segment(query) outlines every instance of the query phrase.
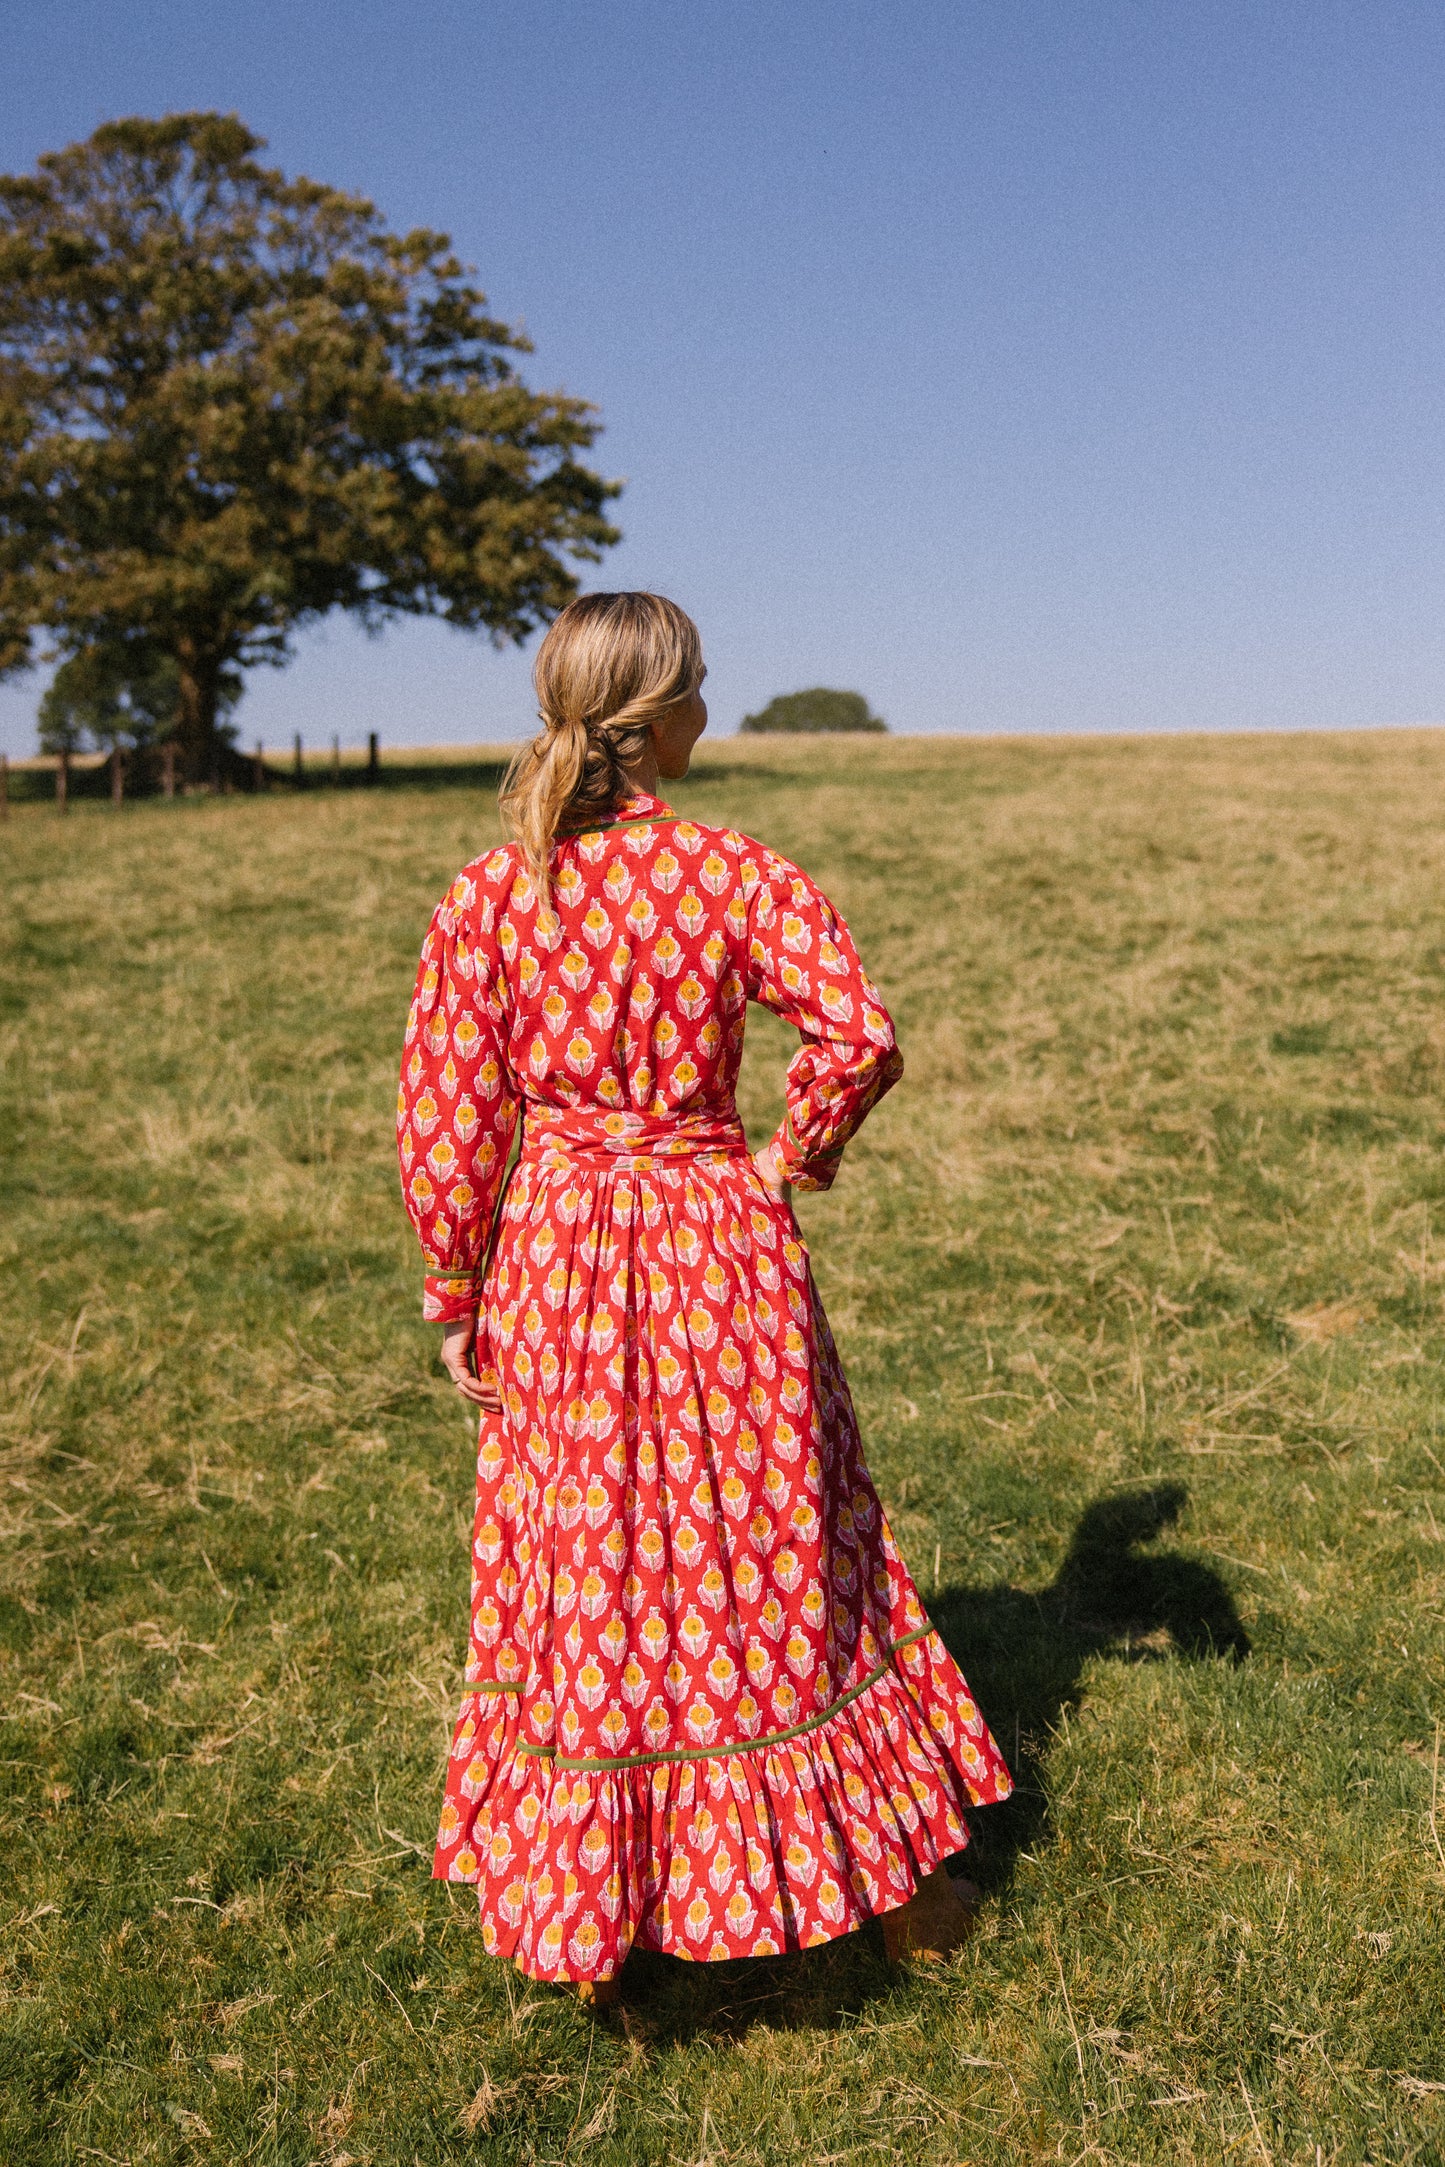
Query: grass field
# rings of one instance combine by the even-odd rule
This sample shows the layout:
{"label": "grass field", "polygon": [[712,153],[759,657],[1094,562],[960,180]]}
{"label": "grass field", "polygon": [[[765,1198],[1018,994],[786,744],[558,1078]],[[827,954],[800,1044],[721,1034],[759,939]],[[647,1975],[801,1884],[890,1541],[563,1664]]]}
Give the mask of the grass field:
{"label": "grass field", "polygon": [[[873,1467],[912,1566],[1022,1780],[1017,1800],[978,1819],[986,1929],[945,1971],[890,1973],[873,1930],[801,1960],[706,1969],[641,1958],[616,2030],[485,1960],[468,1897],[429,1882],[428,1855],[464,1641],[471,1467],[465,1419],[437,1368],[391,1162],[392,1071],[419,938],[447,876],[497,831],[487,792],[462,786],[14,812],[0,835],[3,1083],[0,1729],[0,2162],[633,2163],[1392,2162],[1445,2160],[1445,1798],[1436,1799],[1445,1683],[1445,735],[714,746],[676,801],[798,855],[840,902],[899,1019],[909,1070],[803,1220],[857,1394]],[[759,1138],[776,1113],[785,1034],[764,1016],[752,1034],[744,1111]]]}

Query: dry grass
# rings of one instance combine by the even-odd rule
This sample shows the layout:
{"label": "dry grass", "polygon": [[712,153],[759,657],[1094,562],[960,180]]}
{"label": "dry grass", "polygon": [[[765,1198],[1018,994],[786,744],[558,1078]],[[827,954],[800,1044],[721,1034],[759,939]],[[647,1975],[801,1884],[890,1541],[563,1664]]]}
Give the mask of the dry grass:
{"label": "dry grass", "polygon": [[[1440,1414],[1445,1106],[1445,740],[1407,733],[1353,737],[716,745],[683,800],[799,855],[838,898],[899,1015],[910,1069],[805,1221],[896,1528],[1024,1782],[1016,1803],[980,1821],[985,1933],[940,1975],[890,1975],[870,1934],[788,1965],[697,1969],[645,1961],[617,2032],[485,1961],[464,1899],[428,1883],[425,1866],[463,1640],[469,1465],[462,1419],[435,1371],[389,1161],[393,1053],[425,912],[453,867],[495,831],[484,793],[403,788],[131,808],[17,809],[4,832],[0,1241],[8,1285],[0,1432],[0,1814],[9,1865],[0,1976],[0,2159],[28,2162],[711,2162],[1435,2162],[1445,2149],[1439,1720],[1445,1712],[1445,1428]],[[749,1122],[771,1118],[783,1033],[759,1018],[746,1081]]]}

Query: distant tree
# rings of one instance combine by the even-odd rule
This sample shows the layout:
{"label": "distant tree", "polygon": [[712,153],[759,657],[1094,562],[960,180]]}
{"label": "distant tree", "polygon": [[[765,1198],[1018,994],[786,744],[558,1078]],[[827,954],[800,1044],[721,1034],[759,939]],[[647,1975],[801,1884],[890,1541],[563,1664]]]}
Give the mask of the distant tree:
{"label": "distant tree", "polygon": [[[133,642],[128,646],[83,648],[61,663],[39,705],[39,746],[45,752],[76,751],[88,745],[98,749],[148,750],[172,735],[180,707],[179,668],[174,657],[161,650],[140,648]],[[243,687],[240,671],[226,667],[220,674],[216,728],[228,737],[232,734],[220,718],[239,700]]]}
{"label": "distant tree", "polygon": [[295,630],[339,607],[373,630],[399,615],[434,615],[505,643],[549,619],[577,590],[565,557],[594,561],[618,536],[603,511],[616,489],[578,461],[600,426],[586,402],[527,389],[506,358],[529,342],[494,319],[442,233],[391,234],[369,202],[256,163],[263,142],[233,116],[202,113],[107,123],[87,141],[41,158],[35,176],[0,177],[0,673],[30,665],[43,631],[62,660],[137,644],[168,656],[175,669],[176,733],[186,773],[206,775],[217,760],[217,717],[236,671],[288,659]]}
{"label": "distant tree", "polygon": [[818,688],[775,697],[762,711],[744,717],[739,728],[745,733],[779,733],[886,732],[887,726],[883,719],[871,713],[864,696],[854,692]]}

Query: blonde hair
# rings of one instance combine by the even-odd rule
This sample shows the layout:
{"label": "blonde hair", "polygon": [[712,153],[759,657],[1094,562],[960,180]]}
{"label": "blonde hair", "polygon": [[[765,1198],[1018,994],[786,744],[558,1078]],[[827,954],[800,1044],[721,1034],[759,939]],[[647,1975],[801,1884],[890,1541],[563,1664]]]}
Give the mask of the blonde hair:
{"label": "blonde hair", "polygon": [[501,808],[545,905],[550,899],[549,860],[555,840],[609,817],[628,792],[626,769],[643,751],[651,725],[700,688],[704,672],[699,634],[693,621],[673,601],[646,591],[588,594],[575,599],[557,616],[538,650],[532,674],[543,731],[511,762],[500,793]]}

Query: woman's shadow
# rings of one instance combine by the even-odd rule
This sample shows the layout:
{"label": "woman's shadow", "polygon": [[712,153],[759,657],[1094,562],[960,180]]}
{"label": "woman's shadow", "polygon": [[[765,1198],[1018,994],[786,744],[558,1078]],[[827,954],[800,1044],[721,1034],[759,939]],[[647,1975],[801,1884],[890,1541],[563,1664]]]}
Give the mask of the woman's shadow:
{"label": "woman's shadow", "polygon": [[[1176,1523],[1188,1496],[1182,1483],[1167,1483],[1101,1497],[1084,1511],[1053,1583],[1036,1593],[1001,1584],[948,1587],[929,1602],[930,1617],[960,1665],[1014,1775],[1016,1788],[1009,1801],[971,1815],[973,1842],[957,1864],[992,1897],[1007,1890],[1019,1853],[1048,1840],[1050,1811],[1043,1772],[1049,1737],[1064,1711],[1078,1704],[1085,1665],[1099,1655],[1136,1663],[1174,1655],[1239,1662],[1250,1646],[1230,1593],[1216,1573],[1196,1560],[1175,1554],[1140,1555],[1141,1549]],[[760,2019],[776,2026],[827,2026],[886,1990],[889,1976],[876,1926],[801,1956],[688,1966],[638,1950],[628,1964],[629,2019],[653,2042],[706,2030],[738,2034]]]}
{"label": "woman's shadow", "polygon": [[1248,1638],[1228,1588],[1211,1568],[1186,1555],[1139,1553],[1177,1522],[1188,1496],[1183,1484],[1174,1482],[1103,1496],[1084,1510],[1053,1583],[1031,1593],[1005,1585],[948,1588],[929,1603],[931,1618],[963,1669],[1015,1778],[1013,1798],[973,1817],[973,1842],[960,1868],[992,1895],[1008,1886],[1018,1854],[1048,1840],[1049,1802],[1042,1775],[1049,1738],[1063,1713],[1077,1705],[1085,1665],[1100,1654],[1128,1662],[1156,1661],[1172,1654],[1240,1662],[1250,1651]]}

